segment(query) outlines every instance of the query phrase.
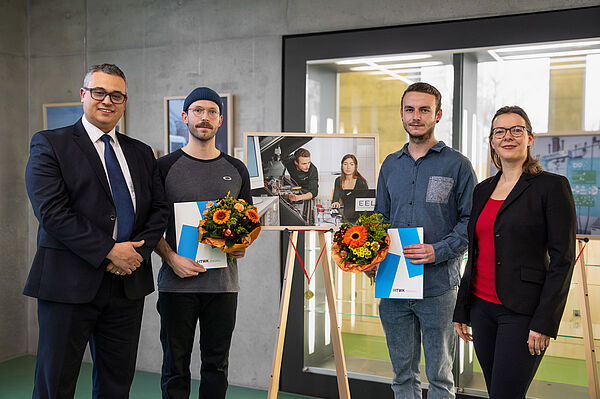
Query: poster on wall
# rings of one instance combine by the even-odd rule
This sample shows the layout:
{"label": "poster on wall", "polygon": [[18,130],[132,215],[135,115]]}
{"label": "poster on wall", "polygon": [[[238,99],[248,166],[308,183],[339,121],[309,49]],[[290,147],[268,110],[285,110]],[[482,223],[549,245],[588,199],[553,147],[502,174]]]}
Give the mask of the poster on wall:
{"label": "poster on wall", "polygon": [[[165,153],[169,153],[181,148],[187,144],[189,131],[187,125],[183,124],[182,117],[183,107],[185,96],[179,96],[177,97],[169,97],[165,98]],[[216,139],[216,145],[217,149],[230,155],[233,155],[233,94],[219,94],[223,105],[223,121],[217,132]]]}
{"label": "poster on wall", "polygon": [[253,198],[265,229],[320,229],[325,230],[339,226],[345,221],[354,222],[362,214],[372,214],[374,209],[378,165],[378,139],[376,135],[360,134],[255,133],[244,133],[244,159],[249,171]]}
{"label": "poster on wall", "polygon": [[[80,102],[66,102],[64,103],[53,103],[43,104],[43,130],[54,129],[75,124],[83,115],[83,104]],[[119,133],[125,134],[125,118],[124,114],[117,124],[116,129]]]}
{"label": "poster on wall", "polygon": [[577,234],[582,235],[600,237],[600,132],[572,132],[561,134],[536,134],[533,146],[533,156],[539,160],[544,170],[565,176],[569,180],[575,203],[577,219]]}

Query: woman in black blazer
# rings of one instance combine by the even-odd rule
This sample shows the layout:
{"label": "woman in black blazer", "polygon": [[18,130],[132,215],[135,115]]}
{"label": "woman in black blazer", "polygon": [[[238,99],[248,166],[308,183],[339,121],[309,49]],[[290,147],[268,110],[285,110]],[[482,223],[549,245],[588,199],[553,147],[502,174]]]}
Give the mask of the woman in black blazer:
{"label": "woman in black blazer", "polygon": [[[468,261],[460,286],[453,321],[459,336],[466,341],[472,341],[485,378],[490,398],[524,398],[551,338],[556,338],[566,301],[574,264],[576,225],[575,207],[569,183],[565,177],[543,171],[539,162],[532,157],[530,147],[534,140],[531,124],[527,115],[519,106],[500,108],[493,117],[489,141],[492,159],[499,172],[476,186],[468,229],[469,238]],[[472,326],[472,336],[467,327]]]}

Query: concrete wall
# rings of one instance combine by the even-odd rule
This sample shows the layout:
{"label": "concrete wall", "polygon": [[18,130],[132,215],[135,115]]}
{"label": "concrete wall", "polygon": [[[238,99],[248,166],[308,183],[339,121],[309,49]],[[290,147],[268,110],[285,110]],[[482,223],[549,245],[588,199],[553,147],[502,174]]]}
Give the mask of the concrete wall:
{"label": "concrete wall", "polygon": [[[19,295],[35,246],[35,222],[27,212],[23,183],[23,169],[27,154],[27,139],[42,126],[42,103],[78,101],[78,91],[86,67],[92,63],[111,62],[122,67],[128,78],[130,99],[126,111],[126,132],[164,152],[164,96],[187,95],[194,86],[207,85],[218,91],[234,94],[235,146],[241,147],[243,131],[279,131],[281,127],[281,81],[282,35],[500,15],[598,5],[598,0],[533,0],[526,2],[500,2],[492,0],[427,0],[419,2],[404,0],[375,0],[368,2],[356,0],[231,0],[220,2],[181,0],[106,0],[102,2],[75,0],[40,1],[36,0],[5,0],[0,7],[0,33],[0,88],[10,88],[11,98],[0,97],[0,119],[2,147],[2,188],[12,187],[3,191],[1,238],[10,238],[11,245],[0,244],[2,278],[0,284],[0,358],[14,356],[22,340],[26,310]],[[230,383],[263,388],[267,386],[278,311],[279,259],[273,256],[273,248],[278,248],[278,233],[264,233],[240,266],[242,291],[231,357]],[[139,369],[159,371],[161,353],[158,341],[158,321],[154,294],[147,301],[138,365]],[[34,353],[37,333],[34,312],[29,312],[29,349]],[[28,61],[30,81],[25,73]],[[28,35],[24,27],[30,25]]]}
{"label": "concrete wall", "polygon": [[27,235],[28,204],[24,184],[24,171],[28,150],[28,110],[27,101],[28,79],[27,44],[27,22],[26,3],[18,0],[0,1],[0,132],[2,143],[0,147],[0,191],[2,195],[0,208],[0,361],[27,353],[28,301],[21,293],[23,284],[27,271],[28,242]]}

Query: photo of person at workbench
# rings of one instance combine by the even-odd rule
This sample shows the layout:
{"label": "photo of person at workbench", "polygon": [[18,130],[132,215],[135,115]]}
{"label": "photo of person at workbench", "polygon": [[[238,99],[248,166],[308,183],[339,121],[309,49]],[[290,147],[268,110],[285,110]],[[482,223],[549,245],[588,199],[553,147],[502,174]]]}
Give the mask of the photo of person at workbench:
{"label": "photo of person at workbench", "polygon": [[311,154],[306,148],[299,148],[294,153],[292,158],[284,164],[292,182],[300,187],[300,194],[291,193],[287,195],[289,200],[293,202],[297,202],[305,200],[309,200],[318,197],[319,181],[318,171],[316,167],[311,161]]}

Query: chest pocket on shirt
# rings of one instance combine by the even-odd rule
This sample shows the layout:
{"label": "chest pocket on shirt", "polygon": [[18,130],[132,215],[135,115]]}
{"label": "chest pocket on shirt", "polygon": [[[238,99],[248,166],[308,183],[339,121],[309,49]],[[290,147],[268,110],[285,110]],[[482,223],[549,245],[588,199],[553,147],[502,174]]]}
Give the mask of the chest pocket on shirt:
{"label": "chest pocket on shirt", "polygon": [[454,184],[454,179],[450,177],[438,176],[430,176],[426,196],[426,202],[433,203],[445,204],[447,203],[452,189]]}

